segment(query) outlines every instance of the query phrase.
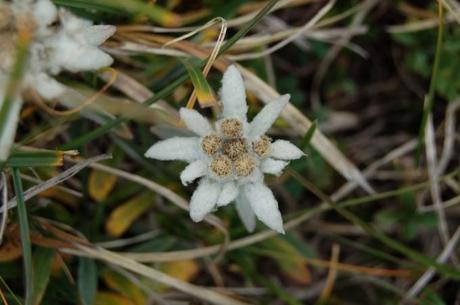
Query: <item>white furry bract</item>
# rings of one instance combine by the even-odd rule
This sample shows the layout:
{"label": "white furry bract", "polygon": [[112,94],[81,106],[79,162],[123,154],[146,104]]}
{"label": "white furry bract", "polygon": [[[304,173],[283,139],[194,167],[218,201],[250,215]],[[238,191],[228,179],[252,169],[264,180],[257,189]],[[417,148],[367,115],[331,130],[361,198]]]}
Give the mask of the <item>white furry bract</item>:
{"label": "white furry bract", "polygon": [[279,210],[277,201],[274,196],[270,189],[261,183],[255,183],[244,186],[244,194],[248,200],[256,217],[263,222],[269,227],[274,230],[280,233],[284,233],[282,218]]}
{"label": "white furry bract", "polygon": [[[251,232],[256,228],[256,218],[272,229],[280,233],[284,233],[282,218],[278,207],[278,203],[270,189],[264,185],[264,174],[280,175],[290,160],[299,158],[304,155],[302,151],[287,141],[279,140],[272,143],[269,137],[264,136],[280,114],[289,101],[289,95],[284,95],[265,106],[249,125],[246,116],[248,110],[243,79],[235,66],[230,66],[224,74],[222,83],[221,96],[223,107],[222,115],[214,126],[209,123],[207,119],[194,110],[182,108],[179,115],[189,130],[195,133],[197,137],[185,138],[171,138],[158,142],[148,149],[144,156],[160,160],[181,160],[190,163],[180,175],[182,183],[186,185],[196,179],[200,179],[198,187],[193,194],[190,204],[190,215],[193,221],[201,221],[208,213],[235,200],[238,214],[247,230]],[[235,145],[231,143],[243,143],[243,148]],[[235,150],[226,150],[232,146]],[[230,155],[236,151],[239,155]],[[249,168],[249,172],[243,173]]]}
{"label": "white furry bract", "polygon": [[287,104],[289,102],[290,96],[288,93],[271,102],[266,105],[256,116],[250,124],[249,138],[255,139],[266,133],[275,121],[281,112]]}
{"label": "white furry bract", "polygon": [[14,0],[9,2],[0,1],[0,14],[4,20],[0,20],[0,29],[2,33],[0,52],[0,97],[4,96],[6,88],[14,61],[15,49],[8,46],[14,45],[18,30],[17,25],[20,21],[23,27],[29,24],[35,26],[31,30],[32,38],[29,48],[29,56],[21,83],[14,95],[14,103],[9,114],[0,145],[0,162],[5,161],[13,144],[20,110],[22,104],[21,93],[23,89],[32,89],[45,99],[55,99],[63,96],[67,89],[65,85],[58,82],[54,76],[63,71],[76,72],[82,71],[95,70],[111,65],[114,60],[98,46],[115,33],[116,27],[108,25],[95,26],[89,21],[76,16],[62,8],[58,9],[51,0]]}
{"label": "white furry bract", "polygon": [[190,216],[194,222],[198,222],[202,220],[215,206],[221,190],[221,187],[219,183],[213,182],[209,179],[202,179],[199,184],[191,199],[190,204]]}
{"label": "white furry bract", "polygon": [[182,172],[180,176],[181,181],[183,185],[187,185],[192,182],[196,179],[201,177],[205,175],[207,170],[207,165],[204,161],[200,160],[198,160],[189,164]]}
{"label": "white furry bract", "polygon": [[271,149],[271,153],[270,155],[271,157],[283,160],[293,160],[301,158],[304,154],[302,151],[293,144],[288,141],[284,140],[278,140],[273,143],[272,144]]}
{"label": "white furry bract", "polygon": [[267,158],[262,162],[261,167],[262,172],[265,173],[275,175],[277,176],[281,174],[283,170],[288,164],[288,162],[279,160],[276,160],[271,158]]}
{"label": "white furry bract", "polygon": [[233,182],[228,182],[223,185],[221,194],[220,194],[216,204],[219,206],[224,206],[228,204],[234,200],[238,196],[239,192],[237,185]]}
{"label": "white furry bract", "polygon": [[222,82],[221,97],[223,105],[223,117],[237,117],[241,119],[246,119],[246,115],[248,108],[246,101],[246,96],[244,83],[241,75],[235,66],[230,66],[224,74]]}
{"label": "white furry bract", "polygon": [[204,136],[209,134],[212,132],[212,128],[208,121],[200,114],[196,111],[191,109],[184,108],[180,108],[180,116],[186,125],[188,129],[200,136]]}
{"label": "white furry bract", "polygon": [[243,193],[240,193],[238,197],[236,199],[236,206],[237,212],[248,232],[253,232],[255,228],[256,224],[256,218],[254,213],[250,204]]}
{"label": "white furry bract", "polygon": [[175,137],[158,142],[148,149],[144,156],[160,160],[172,160],[193,161],[197,159],[198,155],[197,151],[198,143],[196,138],[190,137]]}

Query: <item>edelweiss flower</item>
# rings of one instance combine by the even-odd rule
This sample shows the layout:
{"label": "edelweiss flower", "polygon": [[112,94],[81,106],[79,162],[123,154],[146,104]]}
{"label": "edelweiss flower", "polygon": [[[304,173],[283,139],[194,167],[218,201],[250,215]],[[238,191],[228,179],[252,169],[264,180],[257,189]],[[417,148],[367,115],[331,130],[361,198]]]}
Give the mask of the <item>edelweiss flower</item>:
{"label": "edelweiss flower", "polygon": [[[14,61],[18,31],[18,25],[29,24],[32,36],[32,41],[29,47],[29,56],[22,82],[22,89],[33,89],[46,99],[54,99],[65,93],[66,87],[51,77],[64,70],[72,72],[94,70],[111,65],[114,60],[97,47],[101,44],[115,32],[116,27],[108,25],[94,25],[89,21],[79,18],[62,8],[58,10],[50,0],[15,0],[8,3],[0,3],[0,108],[2,107],[5,91]],[[14,136],[19,113],[22,103],[20,92],[16,92],[14,110],[9,118],[14,121],[8,122],[8,126],[13,126],[9,130],[9,135],[4,137],[0,147],[5,148],[0,151],[0,161],[6,158]]]}
{"label": "edelweiss flower", "polygon": [[246,116],[248,110],[243,79],[235,66],[230,66],[223,76],[221,95],[223,106],[222,118],[215,123],[215,128],[200,114],[195,110],[180,108],[180,116],[190,130],[199,137],[175,137],[156,143],[145,152],[146,157],[162,160],[182,160],[190,163],[181,174],[181,181],[185,185],[201,177],[199,184],[191,199],[190,206],[190,217],[196,222],[200,221],[216,207],[224,206],[235,200],[238,213],[249,232],[255,229],[255,216],[273,230],[284,233],[282,220],[277,201],[270,189],[264,185],[264,173],[280,175],[289,160],[298,159],[304,155],[302,151],[288,141],[282,140],[272,141],[265,134],[288,102],[290,95],[284,95],[264,107],[252,121],[248,124]]}
{"label": "edelweiss flower", "polygon": [[8,77],[13,61],[17,32],[17,22],[28,18],[27,21],[34,26],[33,40],[30,46],[29,63],[24,77],[23,86],[35,89],[42,97],[50,99],[59,97],[66,88],[49,75],[56,75],[64,70],[72,72],[95,70],[112,64],[113,59],[97,47],[101,44],[115,32],[116,27],[108,25],[93,25],[90,21],[79,18],[62,8],[58,10],[50,0],[15,0],[10,5],[0,4],[0,17],[4,17],[0,23],[0,34],[2,38],[2,44],[0,62],[0,75]]}

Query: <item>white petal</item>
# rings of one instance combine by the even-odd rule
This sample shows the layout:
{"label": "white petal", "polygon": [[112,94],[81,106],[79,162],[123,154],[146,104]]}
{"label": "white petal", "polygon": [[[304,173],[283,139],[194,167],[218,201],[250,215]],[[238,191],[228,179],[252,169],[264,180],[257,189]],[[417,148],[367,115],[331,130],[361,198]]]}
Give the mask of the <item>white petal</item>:
{"label": "white petal", "polygon": [[87,43],[94,46],[97,46],[101,44],[114,34],[116,31],[116,27],[111,25],[96,25],[85,28],[83,34]]}
{"label": "white petal", "polygon": [[201,160],[197,160],[189,164],[181,173],[180,178],[181,180],[183,185],[187,185],[191,182],[192,182],[196,179],[206,174],[207,170],[207,166],[205,162]]}
{"label": "white petal", "polygon": [[198,112],[192,109],[184,108],[180,108],[180,116],[186,125],[188,129],[201,136],[205,136],[212,133],[213,129],[207,119]]}
{"label": "white petal", "polygon": [[286,160],[291,160],[298,159],[305,155],[300,149],[293,144],[288,141],[284,140],[278,140],[271,144],[271,148],[270,156],[277,159]]}
{"label": "white petal", "polygon": [[199,158],[199,148],[198,143],[199,139],[195,137],[174,137],[156,143],[149,148],[145,154],[145,157],[161,160],[173,160],[194,161]]}
{"label": "white petal", "polygon": [[257,218],[267,225],[267,226],[276,231],[284,234],[283,223],[282,219],[281,214],[278,208],[278,203],[273,194],[271,190],[261,183],[255,183],[244,186],[244,193],[252,208]]}
{"label": "white petal", "polygon": [[215,206],[219,195],[221,190],[220,184],[212,181],[208,179],[202,179],[198,187],[193,194],[190,203],[190,216],[194,222],[198,222],[202,220]]}
{"label": "white petal", "polygon": [[238,188],[234,182],[228,182],[223,185],[222,190],[217,201],[217,204],[220,208],[220,206],[224,206],[228,204],[233,201],[237,197],[239,192]]}
{"label": "white petal", "polygon": [[238,197],[236,199],[236,207],[238,214],[242,221],[248,232],[253,232],[255,228],[256,224],[256,218],[254,212],[253,212],[250,204],[247,200],[243,193],[240,193]]}
{"label": "white petal", "polygon": [[36,89],[39,94],[44,98],[49,100],[57,98],[66,92],[66,87],[45,73],[41,73],[29,81],[29,85]]}
{"label": "white petal", "polygon": [[113,62],[113,58],[104,52],[100,50],[96,47],[86,46],[79,46],[77,45],[73,52],[68,54],[67,59],[63,66],[68,70],[72,72],[85,71],[96,70],[105,67],[110,66]]}
{"label": "white petal", "polygon": [[281,174],[283,170],[288,164],[288,162],[278,160],[270,159],[272,158],[268,158],[261,162],[261,169],[263,173],[265,173],[272,174],[277,176]]}
{"label": "white petal", "polygon": [[248,108],[246,101],[245,86],[241,75],[237,69],[234,65],[229,66],[223,76],[221,92],[221,97],[223,104],[223,117],[238,117],[241,121],[246,121],[246,115]]}
{"label": "white petal", "polygon": [[283,109],[287,104],[290,98],[290,94],[286,94],[281,96],[277,99],[267,104],[256,116],[250,124],[249,131],[249,138],[254,139],[265,134],[275,121]]}
{"label": "white petal", "polygon": [[39,21],[40,25],[42,25],[42,24],[46,26],[51,24],[56,20],[57,16],[57,9],[53,3],[49,0],[39,0],[34,4],[32,12],[36,20]]}

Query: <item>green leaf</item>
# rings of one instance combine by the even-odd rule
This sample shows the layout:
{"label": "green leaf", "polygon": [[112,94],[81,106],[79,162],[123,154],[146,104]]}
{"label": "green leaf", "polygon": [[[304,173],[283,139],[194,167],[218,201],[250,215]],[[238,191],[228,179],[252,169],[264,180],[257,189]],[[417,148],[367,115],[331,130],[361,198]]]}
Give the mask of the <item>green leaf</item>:
{"label": "green leaf", "polygon": [[19,94],[21,81],[27,60],[28,54],[28,49],[31,38],[31,34],[24,33],[25,30],[19,32],[15,62],[8,81],[6,88],[1,88],[0,91],[6,90],[0,94],[0,164],[7,160],[11,147],[13,144],[19,118],[19,115],[22,104],[22,100]]}
{"label": "green leaf", "polygon": [[201,107],[208,107],[216,104],[216,100],[212,89],[202,71],[196,66],[187,61],[183,61],[184,65],[186,68],[190,78],[196,91],[198,101]]}
{"label": "green leaf", "polygon": [[25,285],[26,283],[25,292],[26,293],[25,300],[25,305],[33,305],[34,283],[34,276],[32,259],[30,234],[28,218],[27,212],[23,195],[23,187],[22,182],[20,177],[20,173],[19,169],[13,167],[13,179],[14,187],[17,199],[17,211],[19,220],[21,241],[23,252],[23,260],[25,275]]}
{"label": "green leaf", "polygon": [[68,7],[103,10],[108,11],[113,13],[119,11],[139,15],[146,16],[153,21],[164,26],[181,26],[181,17],[174,13],[157,5],[153,5],[148,3],[137,0],[55,0],[54,2],[57,4]]}
{"label": "green leaf", "polygon": [[53,249],[45,248],[37,248],[34,253],[34,257],[33,262],[35,272],[34,273],[34,288],[33,305],[40,305],[44,295],[50,279],[51,271],[51,267],[55,252]]}
{"label": "green leaf", "polygon": [[302,150],[305,150],[309,144],[316,130],[317,126],[317,121],[314,121],[310,127],[307,131],[299,146]]}
{"label": "green leaf", "polygon": [[446,305],[446,304],[439,295],[434,292],[434,291],[427,289],[424,291],[423,298],[420,302],[420,304],[425,305]]}
{"label": "green leaf", "polygon": [[92,305],[97,292],[98,283],[98,279],[97,266],[93,259],[86,258],[79,258],[78,275],[78,288],[80,297],[83,305]]}
{"label": "green leaf", "polygon": [[436,85],[439,74],[439,69],[443,51],[444,33],[444,11],[442,3],[438,3],[438,19],[439,21],[437,38],[436,43],[436,51],[433,65],[431,78],[429,90],[426,99],[426,101],[423,106],[423,114],[419,131],[417,153],[417,161],[419,161],[422,149],[425,144],[424,142],[425,138],[425,132],[429,117],[432,111],[433,106],[435,97]]}
{"label": "green leaf", "polygon": [[54,167],[63,165],[63,160],[64,152],[58,151],[38,151],[34,152],[18,151],[13,151],[10,156],[6,162],[6,166],[13,167]]}

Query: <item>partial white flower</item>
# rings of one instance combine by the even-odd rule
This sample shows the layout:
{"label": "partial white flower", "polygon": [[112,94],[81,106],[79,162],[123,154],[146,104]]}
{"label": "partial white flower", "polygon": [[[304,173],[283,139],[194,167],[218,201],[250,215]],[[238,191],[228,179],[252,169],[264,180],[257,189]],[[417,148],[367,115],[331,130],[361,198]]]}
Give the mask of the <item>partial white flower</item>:
{"label": "partial white flower", "polygon": [[[62,96],[66,91],[66,86],[58,82],[53,76],[63,71],[77,72],[82,71],[94,70],[111,65],[114,59],[97,47],[101,44],[115,32],[116,28],[110,25],[92,25],[91,21],[81,19],[63,8],[58,9],[50,0],[14,0],[8,3],[0,2],[0,108],[2,104],[14,60],[18,30],[17,25],[26,23],[31,25],[32,42],[29,46],[29,56],[20,89],[35,89],[44,99],[53,99]],[[15,97],[14,113],[10,111],[10,117],[15,117],[10,126],[11,132],[1,145],[0,154],[0,161],[6,159],[14,138],[18,116],[22,103],[21,95],[19,91]]]}
{"label": "partial white flower", "polygon": [[245,89],[242,77],[235,66],[230,66],[224,74],[221,92],[221,98],[223,105],[222,117],[212,125],[197,111],[184,108],[180,109],[180,115],[189,130],[195,133],[197,137],[175,137],[158,142],[149,148],[145,154],[146,157],[162,160],[181,160],[189,163],[180,176],[182,183],[186,185],[197,179],[201,180],[191,199],[190,206],[190,217],[196,222],[200,221],[209,213],[218,207],[224,206],[235,200],[238,213],[248,231],[253,231],[258,219],[277,232],[284,233],[282,217],[278,207],[278,203],[270,189],[264,185],[264,174],[280,175],[283,169],[288,165],[288,161],[302,157],[304,153],[290,142],[283,140],[273,141],[265,135],[289,100],[289,95],[284,95],[265,106],[249,124],[246,117],[248,108],[246,101]]}

